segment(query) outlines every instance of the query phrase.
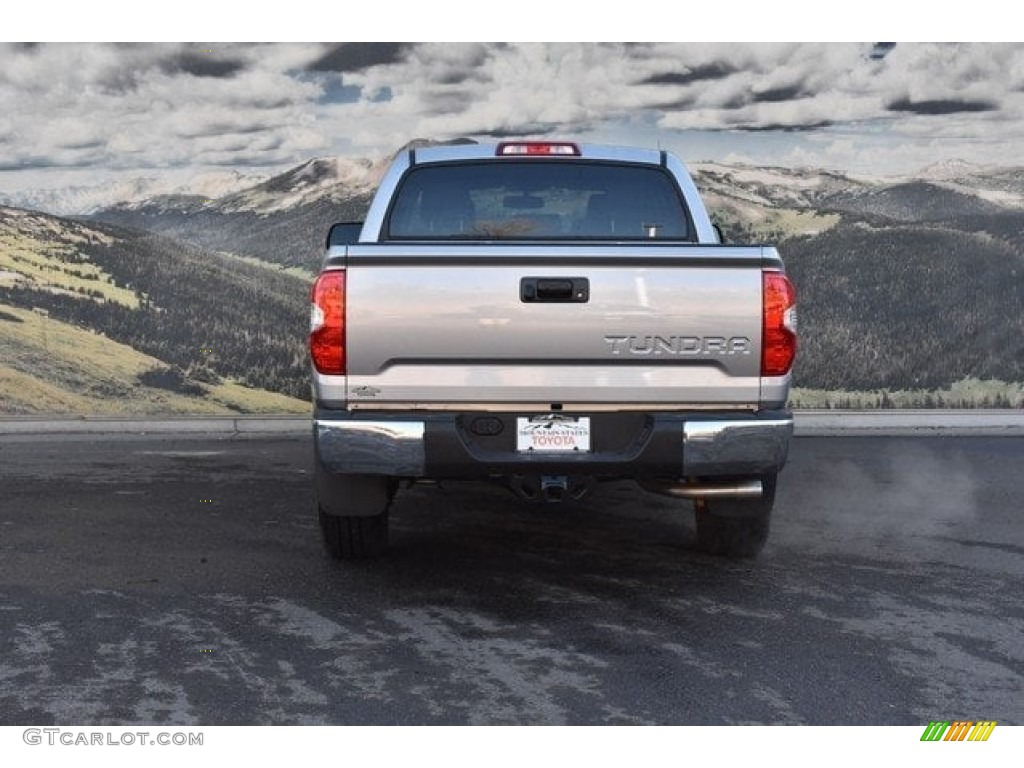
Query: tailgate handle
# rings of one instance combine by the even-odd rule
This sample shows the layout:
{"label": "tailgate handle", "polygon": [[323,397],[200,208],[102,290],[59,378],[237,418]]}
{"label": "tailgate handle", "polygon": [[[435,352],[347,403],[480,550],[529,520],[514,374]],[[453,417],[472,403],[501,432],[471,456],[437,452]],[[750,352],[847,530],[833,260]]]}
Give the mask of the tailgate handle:
{"label": "tailgate handle", "polygon": [[520,288],[521,301],[528,303],[534,302],[551,303],[584,303],[589,301],[589,279],[584,277],[525,277],[521,279]]}

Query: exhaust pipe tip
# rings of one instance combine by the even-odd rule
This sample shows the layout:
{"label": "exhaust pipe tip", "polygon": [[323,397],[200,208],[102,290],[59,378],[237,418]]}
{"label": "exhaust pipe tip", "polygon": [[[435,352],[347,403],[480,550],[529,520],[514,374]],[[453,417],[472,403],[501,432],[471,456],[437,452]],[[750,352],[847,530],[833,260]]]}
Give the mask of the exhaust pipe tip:
{"label": "exhaust pipe tip", "polygon": [[663,486],[644,486],[649,491],[675,498],[681,498],[701,501],[710,498],[758,499],[764,495],[764,486],[762,480],[748,480],[720,483],[706,483],[702,482]]}

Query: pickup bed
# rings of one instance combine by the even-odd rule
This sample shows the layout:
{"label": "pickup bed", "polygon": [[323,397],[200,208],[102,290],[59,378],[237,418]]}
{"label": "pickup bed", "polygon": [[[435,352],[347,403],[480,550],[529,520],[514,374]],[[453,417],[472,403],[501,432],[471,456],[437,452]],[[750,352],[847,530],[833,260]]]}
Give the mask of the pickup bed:
{"label": "pickup bed", "polygon": [[795,293],[774,247],[722,245],[684,165],[668,152],[556,142],[508,142],[411,150],[398,156],[381,183],[364,223],[332,228],[322,273],[312,288],[311,327],[317,512],[328,551],[337,558],[374,557],[387,549],[389,505],[401,483],[442,480],[490,480],[504,484],[527,501],[554,502],[580,498],[604,480],[631,478],[649,490],[695,502],[698,544],[706,552],[735,557],[754,557],[766,542],[778,473],[786,460],[793,419],[785,407],[796,348]]}

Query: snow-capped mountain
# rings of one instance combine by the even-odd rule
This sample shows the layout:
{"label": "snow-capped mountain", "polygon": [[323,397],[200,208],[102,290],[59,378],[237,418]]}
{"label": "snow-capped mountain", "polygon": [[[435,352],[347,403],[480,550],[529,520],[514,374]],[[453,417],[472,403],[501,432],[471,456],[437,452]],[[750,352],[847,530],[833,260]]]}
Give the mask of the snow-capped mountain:
{"label": "snow-capped mountain", "polygon": [[53,189],[36,189],[15,193],[0,193],[0,204],[65,216],[72,215],[89,215],[103,209],[119,205],[131,205],[162,196],[189,196],[207,199],[219,198],[250,187],[264,180],[266,176],[241,173],[233,170],[203,172],[183,181],[175,181],[168,178],[145,176],[110,181],[94,185],[82,185]]}
{"label": "snow-capped mountain", "polygon": [[286,265],[303,265],[312,269],[321,257],[323,239],[332,222],[361,218],[391,158],[375,160],[330,157],[312,159],[282,173],[220,196],[180,193],[155,195],[141,200],[128,200],[95,211],[94,218],[169,235],[214,250],[235,252]]}
{"label": "snow-capped mountain", "polygon": [[389,157],[377,159],[332,157],[313,159],[258,183],[220,197],[206,198],[192,194],[157,195],[143,200],[124,202],[98,210],[93,216],[97,219],[158,232],[208,248],[239,253],[286,265],[301,265],[313,270],[322,258],[323,241],[331,224],[340,221],[354,221],[363,217],[375,190],[395,155],[410,148],[438,144],[427,140],[414,140]]}
{"label": "snow-capped mountain", "polygon": [[977,165],[960,159],[946,159],[928,165],[913,175],[916,179],[934,181],[949,181],[984,174],[988,169],[984,166]]}
{"label": "snow-capped mountain", "polygon": [[296,167],[254,186],[236,192],[217,201],[217,207],[225,212],[251,211],[262,214],[276,213],[310,204],[324,198],[338,200],[372,194],[386,169],[389,159],[373,161],[363,158],[351,158],[331,157],[312,159]]}

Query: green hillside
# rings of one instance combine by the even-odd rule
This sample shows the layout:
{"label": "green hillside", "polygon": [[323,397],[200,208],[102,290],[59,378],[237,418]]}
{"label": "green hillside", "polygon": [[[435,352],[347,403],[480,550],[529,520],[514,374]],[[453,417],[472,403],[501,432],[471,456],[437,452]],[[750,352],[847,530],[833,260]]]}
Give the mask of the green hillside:
{"label": "green hillside", "polygon": [[307,413],[310,405],[297,399],[264,390],[249,388],[225,379],[215,384],[182,380],[177,388],[154,384],[171,369],[162,361],[107,338],[91,330],[76,327],[38,312],[7,306],[0,310],[0,347],[5,351],[0,367],[0,415],[141,415],[263,413]]}
{"label": "green hillside", "polygon": [[817,236],[792,238],[780,244],[789,272],[798,289],[801,345],[795,376],[798,386],[826,390],[941,389],[968,378],[1024,382],[1024,254],[1011,243],[988,235],[930,226],[896,225],[877,227],[855,222],[841,224]]}
{"label": "green hillside", "polygon": [[93,223],[85,224],[39,213],[0,208],[0,325],[5,353],[0,362],[0,413],[51,412],[299,412],[308,410],[308,374],[305,345],[308,310],[308,282],[281,270],[206,251],[154,235]]}

